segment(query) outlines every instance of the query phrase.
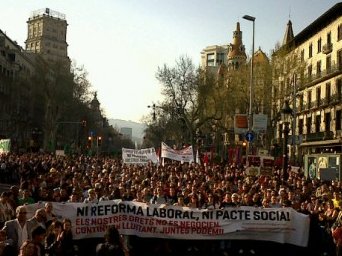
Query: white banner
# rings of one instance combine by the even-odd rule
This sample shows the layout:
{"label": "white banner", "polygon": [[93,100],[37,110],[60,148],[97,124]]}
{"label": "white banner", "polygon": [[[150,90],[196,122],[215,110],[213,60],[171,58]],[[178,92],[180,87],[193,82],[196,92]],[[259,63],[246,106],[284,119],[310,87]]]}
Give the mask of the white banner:
{"label": "white banner", "polygon": [[162,142],[161,149],[161,157],[163,158],[167,158],[178,161],[183,162],[194,162],[194,157],[193,153],[192,146],[190,146],[180,150],[177,150],[173,149],[165,144],[166,143]]}
{"label": "white banner", "polygon": [[124,164],[146,164],[149,162],[157,163],[158,162],[158,158],[155,151],[155,148],[151,148],[141,149],[140,150],[136,149],[132,149],[122,148],[122,159]]}
{"label": "white banner", "polygon": [[[53,203],[53,211],[58,218],[69,218],[72,222],[72,228],[75,239],[79,239],[97,237],[103,237],[105,231],[108,225],[115,225],[121,234],[130,235],[136,235],[142,237],[147,237],[175,239],[206,239],[261,240],[292,244],[300,246],[307,246],[309,233],[309,216],[297,212],[292,208],[266,208],[244,207],[230,207],[223,210],[201,210],[193,208],[140,203],[116,200],[114,201],[102,201],[97,204],[83,203]],[[31,216],[37,208],[43,207],[44,203],[37,203],[26,207]]]}

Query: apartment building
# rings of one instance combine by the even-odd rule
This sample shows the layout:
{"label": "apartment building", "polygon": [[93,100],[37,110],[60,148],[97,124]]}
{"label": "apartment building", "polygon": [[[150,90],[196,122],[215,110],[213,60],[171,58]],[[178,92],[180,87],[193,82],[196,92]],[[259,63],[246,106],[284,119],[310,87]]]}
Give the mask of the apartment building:
{"label": "apartment building", "polygon": [[[342,3],[338,3],[330,9],[324,13],[297,35],[293,37],[292,22],[288,23],[284,38],[282,49],[287,49],[287,57],[294,56],[298,57],[298,64],[288,69],[284,69],[280,76],[277,76],[273,82],[273,118],[277,121],[276,117],[283,105],[285,100],[289,100],[291,107],[294,111],[294,116],[292,122],[292,128],[290,132],[292,140],[288,142],[291,146],[290,152],[293,157],[301,158],[306,155],[313,154],[322,154],[324,153],[337,154],[342,152]],[[279,121],[276,125],[278,143],[281,140],[283,129],[282,125]],[[340,161],[338,157],[336,161]]]}
{"label": "apartment building", "polygon": [[31,131],[29,123],[30,117],[32,113],[32,101],[31,94],[32,84],[29,83],[29,79],[34,73],[34,56],[26,52],[14,41],[9,38],[6,33],[0,30],[0,138],[12,138],[12,145],[20,143],[26,140],[30,135]]}

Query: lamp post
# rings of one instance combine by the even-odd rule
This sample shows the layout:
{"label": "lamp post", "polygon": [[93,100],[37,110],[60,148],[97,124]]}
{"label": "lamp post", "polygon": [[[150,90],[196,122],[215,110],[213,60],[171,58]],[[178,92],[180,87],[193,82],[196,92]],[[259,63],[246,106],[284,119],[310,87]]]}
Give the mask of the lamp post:
{"label": "lamp post", "polygon": [[[253,22],[253,26],[252,45],[251,66],[250,76],[249,95],[249,103],[248,122],[248,130],[251,131],[252,129],[252,93],[253,83],[253,79],[254,53],[254,47],[255,29],[255,19],[257,18],[248,15],[244,15],[243,18],[244,19],[248,20]],[[246,152],[248,156],[248,151],[250,151],[250,142],[248,142],[248,147]]]}
{"label": "lamp post", "polygon": [[281,116],[281,120],[284,126],[283,131],[284,135],[283,146],[283,181],[286,181],[288,177],[287,167],[288,165],[288,159],[289,161],[287,146],[289,131],[290,131],[289,124],[290,124],[293,113],[293,110],[290,108],[288,100],[285,100],[283,107],[280,112]]}

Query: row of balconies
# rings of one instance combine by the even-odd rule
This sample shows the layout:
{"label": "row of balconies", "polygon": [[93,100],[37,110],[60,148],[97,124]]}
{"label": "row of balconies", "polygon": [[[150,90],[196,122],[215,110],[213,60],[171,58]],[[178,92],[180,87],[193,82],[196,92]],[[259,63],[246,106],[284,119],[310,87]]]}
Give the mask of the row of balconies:
{"label": "row of balconies", "polygon": [[298,105],[297,110],[298,112],[307,111],[318,108],[322,107],[326,107],[330,105],[342,104],[342,95],[337,93],[336,93],[328,97],[318,100],[301,104]]}
{"label": "row of balconies", "polygon": [[317,80],[321,79],[335,73],[336,72],[341,72],[342,70],[342,64],[334,64],[322,71],[315,74],[308,75],[307,74],[301,82],[300,80],[298,84],[297,82],[297,87],[299,90],[303,90],[308,87],[312,85],[311,84]]}
{"label": "row of balconies", "polygon": [[[299,145],[304,142],[322,141],[327,140],[338,139],[342,138],[342,130],[337,130],[335,136],[333,131],[324,131],[311,133],[307,134],[304,134],[296,135],[294,139],[293,136],[289,135],[289,141],[286,143],[290,144],[294,144]],[[277,143],[283,143],[283,138],[277,138]]]}

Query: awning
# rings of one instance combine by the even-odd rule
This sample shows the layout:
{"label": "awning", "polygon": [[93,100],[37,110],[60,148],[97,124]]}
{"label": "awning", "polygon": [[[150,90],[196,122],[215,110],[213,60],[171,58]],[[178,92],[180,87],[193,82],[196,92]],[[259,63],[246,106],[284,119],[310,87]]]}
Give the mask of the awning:
{"label": "awning", "polygon": [[300,144],[299,146],[312,146],[321,145],[325,145],[340,144],[342,148],[342,140],[340,139],[335,139],[333,140],[327,140],[319,141],[305,142]]}

